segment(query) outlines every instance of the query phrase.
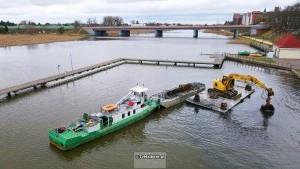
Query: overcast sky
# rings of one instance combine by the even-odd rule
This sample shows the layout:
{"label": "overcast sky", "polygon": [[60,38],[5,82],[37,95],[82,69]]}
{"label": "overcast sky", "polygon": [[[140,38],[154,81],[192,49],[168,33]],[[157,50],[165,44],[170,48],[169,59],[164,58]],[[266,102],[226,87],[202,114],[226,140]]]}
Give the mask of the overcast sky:
{"label": "overcast sky", "polygon": [[300,0],[0,0],[0,20],[9,20],[17,23],[23,20],[29,20],[43,23],[47,22],[54,23],[59,23],[72,22],[75,20],[80,20],[85,23],[88,17],[95,18],[100,22],[102,21],[102,17],[107,15],[120,16],[124,18],[125,22],[129,22],[132,20],[138,20],[141,22],[156,22],[179,23],[198,23],[202,24],[207,23],[224,23],[225,20],[232,20],[232,14],[235,12],[246,12],[256,10],[263,11],[264,7],[269,11],[274,9],[275,6],[284,7],[288,5],[292,5]]}

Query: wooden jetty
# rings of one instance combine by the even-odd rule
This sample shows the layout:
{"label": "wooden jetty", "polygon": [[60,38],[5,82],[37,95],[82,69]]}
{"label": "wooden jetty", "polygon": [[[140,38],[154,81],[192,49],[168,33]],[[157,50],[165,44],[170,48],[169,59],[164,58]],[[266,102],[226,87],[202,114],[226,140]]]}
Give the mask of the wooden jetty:
{"label": "wooden jetty", "polygon": [[[9,97],[16,94],[22,90],[26,90],[31,88],[36,89],[39,87],[50,87],[58,85],[72,81],[101,71],[106,70],[119,65],[126,63],[139,63],[137,64],[153,63],[157,65],[164,65],[160,63],[163,63],[175,66],[183,66],[178,64],[183,64],[187,66],[191,66],[196,67],[196,65],[211,65],[215,68],[221,68],[223,63],[224,58],[221,59],[217,58],[212,62],[189,61],[173,60],[150,59],[142,59],[122,58],[118,58],[112,60],[81,68],[61,74],[55,75],[37,80],[10,87],[4,89],[0,89],[0,96],[5,95]],[[49,83],[49,85],[45,84]]]}
{"label": "wooden jetty", "polygon": [[31,88],[33,88],[35,89],[40,86],[43,87],[49,82],[54,81],[78,74],[79,74],[83,72],[91,70],[102,67],[108,65],[120,62],[124,62],[122,58],[117,58],[119,59],[116,59],[108,61],[93,65],[82,68],[67,72],[63,74],[55,75],[37,80],[25,83],[0,90],[0,96],[5,94],[9,97],[13,94],[15,94],[20,91],[23,90]]}
{"label": "wooden jetty", "polygon": [[223,63],[224,58],[214,58],[216,59],[212,62],[193,61],[177,60],[170,60],[164,59],[166,60],[160,59],[133,59],[128,58],[124,59],[126,63],[130,63],[147,64],[165,65],[182,66],[188,66],[197,67],[197,65],[211,65],[215,68],[221,68],[221,67]]}

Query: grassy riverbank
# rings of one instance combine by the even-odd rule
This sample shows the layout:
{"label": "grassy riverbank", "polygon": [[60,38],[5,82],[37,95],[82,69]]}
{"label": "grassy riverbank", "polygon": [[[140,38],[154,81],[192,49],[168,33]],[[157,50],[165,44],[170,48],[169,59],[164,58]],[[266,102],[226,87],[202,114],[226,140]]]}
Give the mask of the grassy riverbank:
{"label": "grassy riverbank", "polygon": [[236,38],[238,39],[234,39],[227,42],[229,44],[241,44],[250,45],[250,44],[252,40],[250,39],[245,38],[241,37]]}
{"label": "grassy riverbank", "polygon": [[79,40],[86,38],[88,36],[85,34],[60,34],[53,33],[49,34],[33,34],[35,35],[27,34],[8,34],[0,35],[0,47],[18,46],[25,45],[30,45],[47,43],[56,42],[70,41]]}
{"label": "grassy riverbank", "polygon": [[[88,37],[89,35],[84,31],[79,31],[76,29],[72,29],[74,30],[68,30],[61,34],[57,33],[34,34],[0,34],[0,47],[18,46],[25,45],[31,45],[49,43],[54,42],[58,42],[71,41],[84,39]],[[153,33],[156,31],[150,30],[133,30],[129,32],[132,34],[140,34]],[[117,37],[119,36],[119,31],[108,31],[108,36]]]}
{"label": "grassy riverbank", "polygon": [[207,29],[207,30],[202,31],[205,33],[211,33],[219,35],[230,36],[234,35],[233,34],[233,33],[228,31],[218,30]]}

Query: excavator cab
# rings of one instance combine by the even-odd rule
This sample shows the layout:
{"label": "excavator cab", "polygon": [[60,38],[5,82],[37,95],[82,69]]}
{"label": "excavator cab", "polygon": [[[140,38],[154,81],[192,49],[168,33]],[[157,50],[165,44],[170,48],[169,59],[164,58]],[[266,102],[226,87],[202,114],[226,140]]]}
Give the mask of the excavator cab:
{"label": "excavator cab", "polygon": [[229,79],[227,75],[224,75],[222,79],[222,84],[225,86],[226,90],[233,90],[234,89],[235,81],[235,80],[231,78]]}
{"label": "excavator cab", "polygon": [[222,82],[225,86],[226,84],[226,83],[228,76],[226,75],[224,75],[222,79]]}

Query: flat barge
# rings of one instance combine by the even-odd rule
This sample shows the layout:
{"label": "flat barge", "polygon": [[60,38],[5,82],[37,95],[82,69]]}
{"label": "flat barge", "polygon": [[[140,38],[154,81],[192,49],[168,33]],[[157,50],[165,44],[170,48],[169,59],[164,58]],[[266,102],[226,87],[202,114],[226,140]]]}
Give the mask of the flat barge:
{"label": "flat barge", "polygon": [[179,86],[168,90],[166,90],[157,94],[152,96],[153,98],[157,98],[160,99],[160,105],[166,108],[169,108],[183,102],[188,98],[197,94],[205,90],[205,84],[198,82],[194,82],[192,83],[180,84]]}
{"label": "flat barge", "polygon": [[234,98],[232,99],[225,98],[223,97],[219,97],[215,98],[210,96],[207,91],[200,92],[198,96],[194,96],[187,99],[186,98],[186,102],[194,105],[199,106],[203,108],[213,110],[218,112],[225,113],[232,109],[234,107],[243,102],[245,98],[250,97],[254,92],[254,90],[245,90],[245,87],[241,86],[235,86],[235,90],[237,90],[239,94]]}

